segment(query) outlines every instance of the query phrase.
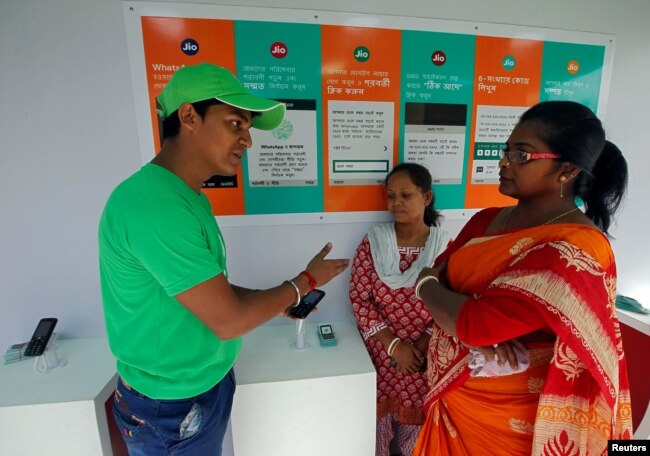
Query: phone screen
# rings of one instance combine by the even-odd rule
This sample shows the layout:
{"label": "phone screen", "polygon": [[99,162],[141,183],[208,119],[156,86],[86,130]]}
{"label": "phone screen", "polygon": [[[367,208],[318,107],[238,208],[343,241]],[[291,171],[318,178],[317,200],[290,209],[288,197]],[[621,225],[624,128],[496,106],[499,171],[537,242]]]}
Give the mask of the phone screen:
{"label": "phone screen", "polygon": [[46,320],[48,321],[43,322],[37,326],[36,331],[35,329],[34,337],[38,338],[42,338],[48,336],[51,328],[54,324],[55,323],[50,320]]}
{"label": "phone screen", "polygon": [[310,305],[314,304],[318,302],[320,298],[320,292],[319,292],[315,290],[311,290],[303,299],[304,303]]}

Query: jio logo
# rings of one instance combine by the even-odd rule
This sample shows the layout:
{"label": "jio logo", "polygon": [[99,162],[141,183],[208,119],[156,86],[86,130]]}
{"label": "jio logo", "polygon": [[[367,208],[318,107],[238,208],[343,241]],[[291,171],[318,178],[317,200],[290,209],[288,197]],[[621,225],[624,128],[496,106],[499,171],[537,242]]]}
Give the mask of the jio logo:
{"label": "jio logo", "polygon": [[502,63],[503,68],[507,70],[513,70],[516,64],[515,58],[509,55],[508,55],[503,58]]}
{"label": "jio logo", "polygon": [[432,54],[431,59],[432,63],[437,66],[441,66],[445,64],[446,60],[446,56],[444,52],[437,50]]}
{"label": "jio logo", "polygon": [[199,46],[198,42],[193,39],[189,38],[187,38],[181,42],[181,51],[185,54],[191,56],[197,54],[199,50]]}
{"label": "jio logo", "polygon": [[280,59],[280,58],[284,58],[287,54],[288,50],[286,45],[284,43],[280,42],[274,42],[271,46],[270,51],[273,57]]}
{"label": "jio logo", "polygon": [[369,51],[366,47],[362,46],[358,46],[354,51],[354,57],[357,61],[362,62],[364,62],[368,60],[370,56]]}
{"label": "jio logo", "polygon": [[579,67],[579,62],[575,60],[572,60],[567,63],[567,72],[572,75],[576,75],[579,71],[580,65]]}

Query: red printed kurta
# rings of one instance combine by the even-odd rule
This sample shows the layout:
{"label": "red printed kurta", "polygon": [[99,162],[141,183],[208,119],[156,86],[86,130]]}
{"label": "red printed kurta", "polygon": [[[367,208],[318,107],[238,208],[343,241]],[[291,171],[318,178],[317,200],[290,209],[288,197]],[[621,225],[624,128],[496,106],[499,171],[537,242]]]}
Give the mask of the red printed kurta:
{"label": "red printed kurta", "polygon": [[[424,373],[402,374],[390,366],[390,359],[385,348],[373,335],[387,327],[398,337],[404,341],[413,343],[426,331],[430,332],[432,325],[432,317],[423,302],[416,297],[414,287],[401,288],[393,290],[381,281],[375,269],[367,235],[358,247],[352,264],[349,294],[355,316],[360,331],[377,372],[377,418],[392,412],[396,413],[399,422],[403,424],[422,424],[424,420],[422,410],[423,400],[427,392],[426,377]],[[419,247],[399,247],[400,261],[400,272],[407,270],[425,248]]]}

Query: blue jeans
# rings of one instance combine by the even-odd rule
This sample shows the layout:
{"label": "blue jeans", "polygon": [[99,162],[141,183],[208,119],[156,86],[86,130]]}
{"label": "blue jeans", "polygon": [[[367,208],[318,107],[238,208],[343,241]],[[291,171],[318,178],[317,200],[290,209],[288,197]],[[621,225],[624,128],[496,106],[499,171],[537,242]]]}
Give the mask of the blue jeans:
{"label": "blue jeans", "polygon": [[191,398],[176,400],[154,400],[125,385],[120,378],[114,395],[113,412],[117,425],[126,444],[130,455],[135,456],[173,455],[178,456],[212,455],[221,456],[223,439],[230,416],[235,388],[234,372],[231,370],[224,379],[207,392]]}

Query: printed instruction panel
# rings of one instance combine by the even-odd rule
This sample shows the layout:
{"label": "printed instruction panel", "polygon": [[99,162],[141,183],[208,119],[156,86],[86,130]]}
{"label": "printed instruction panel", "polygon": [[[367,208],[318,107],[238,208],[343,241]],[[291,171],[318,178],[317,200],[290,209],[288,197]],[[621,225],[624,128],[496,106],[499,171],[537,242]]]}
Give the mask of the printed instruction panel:
{"label": "printed instruction panel", "polygon": [[437,209],[467,209],[507,204],[511,201],[498,193],[499,152],[524,110],[542,100],[573,100],[584,104],[600,115],[606,100],[613,46],[610,36],[575,32],[535,29],[544,40],[521,39],[516,26],[483,24],[470,27],[461,22],[413,19],[413,29],[403,28],[408,18],[375,17],[371,28],[366,16],[302,11],[255,8],[177,4],[172,13],[158,4],[125,2],[125,13],[143,161],[149,161],[160,147],[159,130],[155,99],[178,68],[207,61],[231,69],[250,92],[285,103],[288,111],[282,124],[273,131],[252,130],[253,141],[236,176],[215,176],[203,185],[216,215],[291,214],[384,211],[383,183],[387,173],[400,162],[418,162],[432,173]]}

